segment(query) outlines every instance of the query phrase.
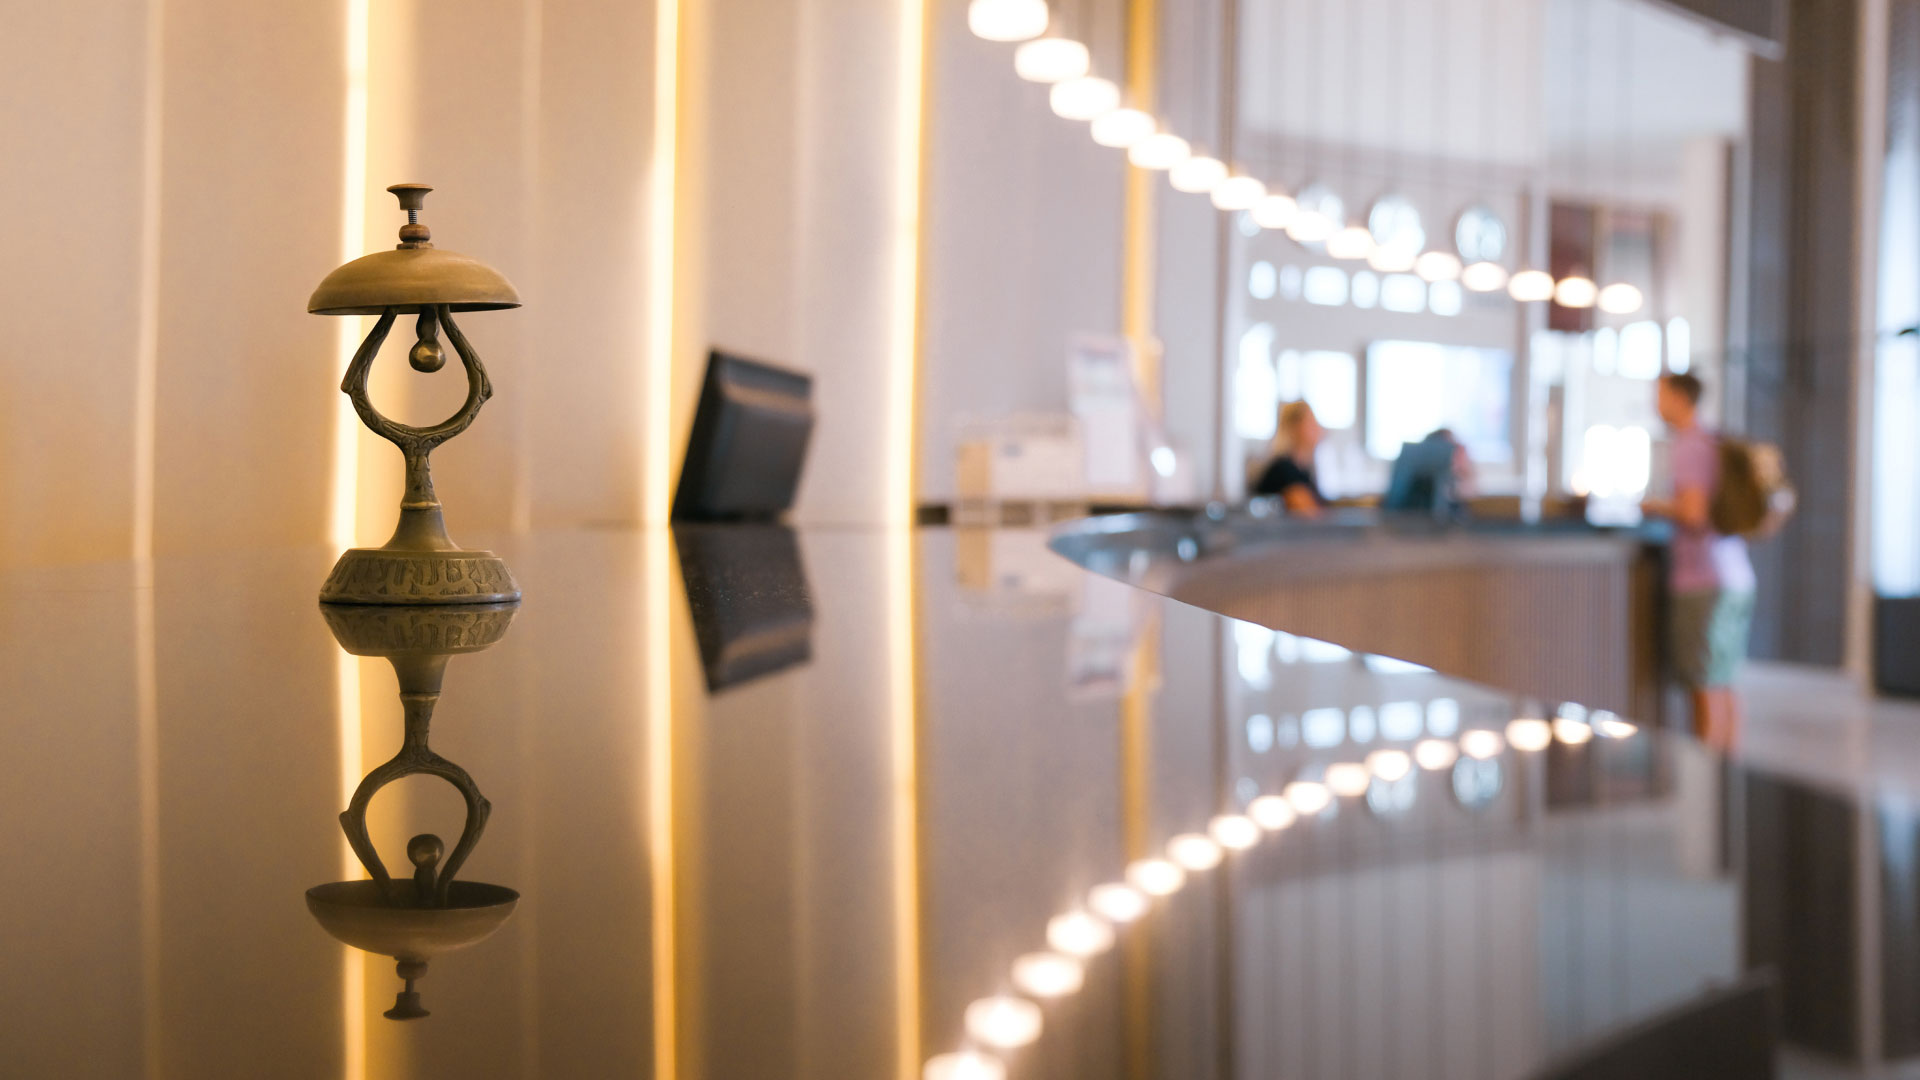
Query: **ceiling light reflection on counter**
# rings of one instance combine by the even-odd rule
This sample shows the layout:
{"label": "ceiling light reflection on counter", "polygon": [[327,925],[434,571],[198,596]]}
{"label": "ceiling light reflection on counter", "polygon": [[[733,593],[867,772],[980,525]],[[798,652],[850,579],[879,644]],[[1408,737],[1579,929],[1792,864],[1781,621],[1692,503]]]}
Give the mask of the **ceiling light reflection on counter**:
{"label": "ceiling light reflection on counter", "polygon": [[1552,722],[1554,736],[1563,743],[1570,745],[1579,745],[1587,742],[1594,736],[1594,729],[1587,724],[1577,720],[1562,718]]}
{"label": "ceiling light reflection on counter", "polygon": [[1118,108],[1093,118],[1090,129],[1092,138],[1099,145],[1121,149],[1129,149],[1154,135],[1157,124],[1151,115],[1138,109]]}
{"label": "ceiling light reflection on counter", "polygon": [[1058,915],[1049,920],[1046,931],[1046,939],[1050,948],[1068,956],[1085,958],[1101,954],[1113,946],[1115,936],[1112,926],[1106,920],[1078,911]]}
{"label": "ceiling light reflection on counter", "polygon": [[1552,740],[1552,731],[1546,720],[1534,718],[1518,718],[1509,722],[1506,728],[1506,741],[1516,749],[1525,752],[1535,752],[1545,749]]}
{"label": "ceiling light reflection on counter", "polygon": [[1340,762],[1328,766],[1326,772],[1326,786],[1333,794],[1343,797],[1354,797],[1364,794],[1371,782],[1371,775],[1364,765],[1353,762]]}
{"label": "ceiling light reflection on counter", "polygon": [[1373,237],[1366,227],[1359,225],[1350,225],[1334,233],[1326,238],[1326,251],[1330,257],[1343,260],[1359,260],[1367,258],[1373,247]]}
{"label": "ceiling light reflection on counter", "polygon": [[1621,282],[1608,285],[1601,289],[1598,295],[1597,303],[1601,310],[1611,314],[1632,314],[1640,310],[1643,303],[1642,291],[1630,284]]}
{"label": "ceiling light reflection on counter", "polygon": [[1263,182],[1253,177],[1238,175],[1231,176],[1215,185],[1211,191],[1211,201],[1217,209],[1232,212],[1252,209],[1266,197],[1266,188]]}
{"label": "ceiling light reflection on counter", "polygon": [[1265,795],[1254,799],[1248,804],[1247,811],[1251,819],[1263,829],[1272,832],[1282,831],[1294,824],[1298,816],[1293,806],[1284,798],[1274,795]]}
{"label": "ceiling light reflection on counter", "polygon": [[1147,896],[1131,885],[1120,883],[1105,883],[1094,887],[1089,891],[1087,904],[1092,911],[1113,923],[1127,924],[1144,915],[1148,908]]}
{"label": "ceiling light reflection on counter", "polygon": [[1080,42],[1064,38],[1036,38],[1025,42],[1016,49],[1014,59],[1016,74],[1024,80],[1041,83],[1057,83],[1087,75],[1090,70],[1090,54],[1087,46]]}
{"label": "ceiling light reflection on counter", "polygon": [[975,1041],[997,1049],[1008,1050],[1025,1046],[1035,1041],[1043,1031],[1043,1018],[1040,1008],[1032,1002],[1012,995],[1002,994],[975,1000],[965,1010],[964,1019],[967,1032]]}
{"label": "ceiling light reflection on counter", "polygon": [[1004,1064],[996,1057],[975,1051],[963,1051],[938,1055],[928,1060],[923,1071],[923,1080],[1006,1080],[1007,1073]]}
{"label": "ceiling light reflection on counter", "polygon": [[1200,872],[1212,869],[1222,861],[1223,853],[1220,845],[1207,836],[1197,833],[1188,833],[1175,836],[1168,842],[1167,851],[1169,858],[1180,867],[1188,871]]}
{"label": "ceiling light reflection on counter", "polygon": [[1127,867],[1126,876],[1129,883],[1146,895],[1164,897],[1179,891],[1185,883],[1185,872],[1178,866],[1167,860],[1159,858],[1146,858],[1134,862]]}
{"label": "ceiling light reflection on counter", "polygon": [[1470,264],[1461,270],[1461,283],[1467,290],[1478,292],[1494,292],[1499,291],[1508,285],[1509,277],[1507,270],[1498,263],[1483,261]]}
{"label": "ceiling light reflection on counter", "polygon": [[1206,194],[1227,179],[1228,171],[1224,163],[1217,159],[1205,156],[1190,156],[1173,165],[1169,171],[1169,182],[1178,191],[1194,194]]}
{"label": "ceiling light reflection on counter", "polygon": [[1554,282],[1551,276],[1543,271],[1529,269],[1513,274],[1506,284],[1509,294],[1515,301],[1530,302],[1546,301],[1554,297]]}
{"label": "ceiling light reflection on counter", "polygon": [[1410,772],[1412,767],[1412,760],[1406,752],[1395,749],[1385,749],[1372,752],[1366,759],[1366,766],[1373,775],[1385,781],[1391,782],[1399,780]]}
{"label": "ceiling light reflection on counter", "polygon": [[1310,781],[1296,781],[1286,785],[1282,793],[1294,810],[1301,816],[1312,816],[1325,810],[1331,803],[1331,794],[1325,785]]}
{"label": "ceiling light reflection on counter", "polygon": [[1293,198],[1284,194],[1270,193],[1252,208],[1253,220],[1264,229],[1279,230],[1286,229],[1294,219],[1297,209],[1297,203]]}
{"label": "ceiling light reflection on counter", "polygon": [[1247,816],[1230,814],[1215,817],[1209,824],[1208,833],[1221,848],[1236,851],[1246,850],[1255,846],[1261,838],[1261,827]]}
{"label": "ceiling light reflection on counter", "polygon": [[1583,276],[1575,275],[1561,279],[1555,286],[1553,296],[1554,301],[1565,308],[1580,309],[1593,307],[1597,298],[1598,288],[1592,280]]}
{"label": "ceiling light reflection on counter", "polygon": [[1300,209],[1285,228],[1288,236],[1295,241],[1302,244],[1310,244],[1324,242],[1334,234],[1336,226],[1332,219],[1312,210]]}
{"label": "ceiling light reflection on counter", "polygon": [[1185,140],[1174,134],[1161,132],[1149,135],[1132,145],[1128,151],[1129,162],[1136,167],[1153,170],[1168,170],[1191,156],[1191,148]]}
{"label": "ceiling light reflection on counter", "polygon": [[968,7],[968,26],[975,35],[986,40],[1002,42],[1018,42],[1038,37],[1045,32],[1049,24],[1049,10],[1045,0],[971,0]]}
{"label": "ceiling light reflection on counter", "polygon": [[1084,984],[1084,969],[1080,962],[1070,957],[1048,952],[1037,952],[1024,955],[1016,959],[1012,965],[1011,976],[1014,985],[1026,993],[1042,999],[1060,998],[1078,992]]}
{"label": "ceiling light reflection on counter", "polygon": [[1459,751],[1454,744],[1444,739],[1433,738],[1424,740],[1416,745],[1413,753],[1414,759],[1421,768],[1430,771],[1437,771],[1451,766],[1458,759]]}
{"label": "ceiling light reflection on counter", "polygon": [[1452,253],[1435,249],[1422,253],[1416,260],[1413,269],[1420,277],[1429,282],[1457,280],[1463,275],[1462,263],[1458,256]]}
{"label": "ceiling light reflection on counter", "polygon": [[1119,88],[1109,80],[1093,76],[1083,76],[1056,83],[1051,87],[1049,99],[1052,110],[1060,117],[1071,120],[1090,121],[1119,107],[1121,99]]}
{"label": "ceiling light reflection on counter", "polygon": [[1621,719],[1611,711],[1602,710],[1592,713],[1592,725],[1604,736],[1617,739],[1628,738],[1636,734],[1639,730],[1635,724]]}
{"label": "ceiling light reflection on counter", "polygon": [[1483,760],[1497,756],[1504,748],[1506,742],[1500,732],[1487,729],[1476,729],[1465,732],[1460,739],[1460,750],[1472,759]]}

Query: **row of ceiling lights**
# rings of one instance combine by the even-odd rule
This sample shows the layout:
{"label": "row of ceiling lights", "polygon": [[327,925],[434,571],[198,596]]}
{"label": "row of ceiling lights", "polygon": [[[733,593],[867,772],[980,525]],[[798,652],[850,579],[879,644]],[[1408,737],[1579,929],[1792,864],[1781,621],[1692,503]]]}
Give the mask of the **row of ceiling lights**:
{"label": "row of ceiling lights", "polygon": [[1577,273],[1557,280],[1545,271],[1527,268],[1510,275],[1500,262],[1484,260],[1465,265],[1456,253],[1433,247],[1423,252],[1377,241],[1365,224],[1341,224],[1254,177],[1232,172],[1224,161],[1195,152],[1187,140],[1163,128],[1152,114],[1123,105],[1121,91],[1113,81],[1091,74],[1091,53],[1085,44],[1065,37],[1046,37],[1051,15],[1046,0],[970,0],[968,15],[971,32],[986,40],[1018,44],[1014,59],[1016,73],[1025,80],[1050,85],[1050,107],[1060,118],[1089,122],[1092,139],[1100,145],[1125,150],[1134,167],[1167,172],[1171,186],[1184,193],[1205,194],[1220,211],[1245,212],[1263,229],[1282,230],[1300,244],[1321,244],[1332,259],[1364,262],[1382,272],[1414,272],[1427,281],[1458,280],[1468,290],[1485,293],[1505,289],[1513,300],[1527,302],[1553,301],[1567,308],[1598,308],[1612,314],[1632,314],[1644,304],[1640,288],[1622,281],[1601,287],[1591,278]]}
{"label": "row of ceiling lights", "polygon": [[1298,820],[1323,814],[1337,799],[1364,796],[1374,781],[1397,782],[1417,768],[1433,772],[1451,767],[1462,756],[1484,761],[1508,750],[1537,754],[1555,741],[1579,746],[1599,737],[1619,740],[1639,735],[1638,727],[1609,713],[1589,714],[1571,705],[1552,719],[1517,717],[1502,729],[1470,728],[1455,740],[1423,739],[1409,752],[1392,748],[1373,751],[1363,762],[1340,762],[1327,766],[1324,781],[1295,780],[1280,792],[1251,798],[1243,813],[1221,814],[1210,821],[1205,832],[1182,833],[1168,841],[1164,855],[1137,859],[1126,868],[1124,880],[1093,886],[1083,907],[1052,917],[1045,930],[1049,950],[1021,955],[1011,966],[1010,981],[1021,993],[1002,992],[973,1001],[964,1012],[967,1036],[981,1047],[936,1055],[924,1065],[923,1080],[1006,1080],[1006,1064],[997,1056],[1026,1046],[1039,1038],[1045,1025],[1040,1001],[1067,997],[1084,987],[1084,963],[1114,946],[1118,928],[1145,916],[1154,900],[1183,890],[1190,876],[1220,866],[1228,852],[1249,851],[1267,836],[1289,829]]}

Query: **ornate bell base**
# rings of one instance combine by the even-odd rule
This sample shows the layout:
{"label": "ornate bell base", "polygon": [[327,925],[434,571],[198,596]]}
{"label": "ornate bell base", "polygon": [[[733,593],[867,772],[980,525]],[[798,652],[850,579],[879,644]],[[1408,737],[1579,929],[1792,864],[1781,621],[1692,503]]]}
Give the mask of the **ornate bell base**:
{"label": "ornate bell base", "polygon": [[319,599],[324,603],[383,605],[479,604],[517,602],[522,594],[505,562],[491,552],[463,550],[408,550],[388,548],[353,548],[342,554],[322,588]]}

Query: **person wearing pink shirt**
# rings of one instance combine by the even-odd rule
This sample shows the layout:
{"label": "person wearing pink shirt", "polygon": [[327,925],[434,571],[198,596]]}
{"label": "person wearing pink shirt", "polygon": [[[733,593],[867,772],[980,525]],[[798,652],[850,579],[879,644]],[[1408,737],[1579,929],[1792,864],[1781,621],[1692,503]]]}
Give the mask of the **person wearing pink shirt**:
{"label": "person wearing pink shirt", "polygon": [[1730,749],[1738,737],[1741,716],[1734,682],[1747,649],[1757,583],[1744,539],[1715,532],[1709,513],[1719,479],[1720,455],[1718,436],[1699,424],[1698,407],[1703,390],[1701,380],[1689,374],[1667,374],[1658,383],[1657,408],[1670,433],[1671,498],[1646,500],[1643,512],[1672,522],[1668,579],[1668,630],[1671,661],[1675,674],[1690,692],[1694,732],[1704,742]]}

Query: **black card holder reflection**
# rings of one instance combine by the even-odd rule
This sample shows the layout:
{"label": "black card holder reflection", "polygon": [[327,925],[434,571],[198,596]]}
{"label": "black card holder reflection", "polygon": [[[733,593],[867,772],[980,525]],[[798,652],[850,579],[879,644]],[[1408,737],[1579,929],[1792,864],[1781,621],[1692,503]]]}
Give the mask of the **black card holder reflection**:
{"label": "black card holder reflection", "polygon": [[676,525],[674,535],[707,687],[714,694],[810,661],[813,608],[796,534],[782,525]]}

